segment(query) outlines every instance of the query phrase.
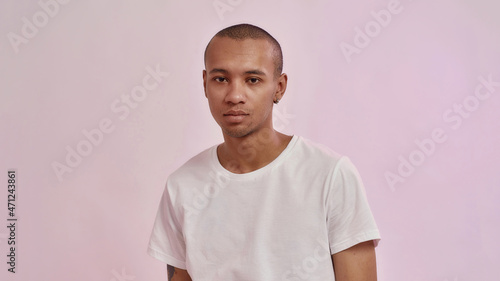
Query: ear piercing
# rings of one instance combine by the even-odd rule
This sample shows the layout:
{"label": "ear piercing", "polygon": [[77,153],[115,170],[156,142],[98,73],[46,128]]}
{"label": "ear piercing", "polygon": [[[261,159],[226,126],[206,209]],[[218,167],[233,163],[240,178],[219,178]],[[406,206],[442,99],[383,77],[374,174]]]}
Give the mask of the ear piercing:
{"label": "ear piercing", "polygon": [[276,104],[278,104],[280,100],[278,97],[274,102]]}

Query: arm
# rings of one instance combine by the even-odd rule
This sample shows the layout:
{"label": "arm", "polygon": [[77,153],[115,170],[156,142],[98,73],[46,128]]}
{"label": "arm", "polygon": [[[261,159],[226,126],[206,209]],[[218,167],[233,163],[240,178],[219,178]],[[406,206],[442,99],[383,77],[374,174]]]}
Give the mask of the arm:
{"label": "arm", "polygon": [[187,271],[182,269],[177,268],[170,265],[167,265],[167,269],[168,281],[192,281],[192,280]]}
{"label": "arm", "polygon": [[376,260],[375,251],[373,241],[371,241],[362,242],[336,254],[332,255],[332,259],[335,273],[335,279],[338,281],[377,281]]}

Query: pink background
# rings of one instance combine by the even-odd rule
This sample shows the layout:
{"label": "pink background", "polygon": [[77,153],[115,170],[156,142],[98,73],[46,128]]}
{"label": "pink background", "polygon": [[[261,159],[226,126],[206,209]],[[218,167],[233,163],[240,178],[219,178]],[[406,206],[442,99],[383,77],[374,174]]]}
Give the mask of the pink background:
{"label": "pink background", "polygon": [[[275,109],[275,127],[289,134],[301,135],[349,156],[360,170],[371,206],[383,237],[377,249],[379,281],[432,281],[499,280],[500,248],[500,148],[500,85],[490,86],[491,95],[480,100],[473,95],[482,78],[500,82],[500,3],[493,1],[452,0],[304,1],[223,0],[191,1],[69,1],[65,4],[43,0],[50,4],[51,17],[37,1],[2,1],[0,5],[0,169],[2,176],[0,207],[0,280],[71,280],[75,281],[166,280],[165,265],[146,255],[147,243],[161,193],[167,176],[182,163],[203,149],[222,141],[220,130],[210,115],[202,87],[203,51],[210,37],[223,27],[242,22],[253,23],[266,29],[281,43],[284,54],[284,71],[290,76],[286,96]],[[16,168],[18,179],[16,213],[18,218],[16,274],[7,273],[7,170]],[[53,167],[55,162],[66,165],[67,146],[73,149],[86,140],[82,130],[95,131],[103,120],[109,120],[111,128],[72,169],[58,177]],[[114,104],[124,106],[120,99],[131,94],[147,75],[147,66],[169,73],[125,116],[110,107]],[[24,18],[40,25],[37,31],[23,35]],[[398,170],[398,165],[413,157],[413,173]],[[382,26],[375,22],[375,15],[384,15],[383,10],[393,10]],[[435,129],[441,130],[440,143],[429,144]],[[414,142],[427,139],[427,156]],[[346,56],[341,47],[347,44],[358,50]],[[386,178],[388,172],[402,180],[391,185]],[[24,38],[24,43],[12,44],[12,33]],[[359,32],[367,27],[371,37],[362,38]],[[464,103],[462,115],[453,110]],[[486,96],[488,89],[482,85],[479,92]]]}

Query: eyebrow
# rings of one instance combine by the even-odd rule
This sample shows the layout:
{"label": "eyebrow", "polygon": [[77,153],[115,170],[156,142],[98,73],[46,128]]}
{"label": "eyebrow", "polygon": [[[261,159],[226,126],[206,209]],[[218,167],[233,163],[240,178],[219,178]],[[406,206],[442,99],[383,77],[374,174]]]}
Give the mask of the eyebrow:
{"label": "eyebrow", "polygon": [[246,71],[245,74],[252,74],[264,76],[266,75],[263,71],[257,70],[249,70],[251,71]]}
{"label": "eyebrow", "polygon": [[228,73],[228,71],[224,69],[215,68],[213,69],[208,73],[211,74],[217,72],[223,73],[226,74]]}
{"label": "eyebrow", "polygon": [[[263,71],[257,70],[250,70],[243,73],[248,74],[253,74],[257,75],[266,76],[266,75]],[[218,68],[214,68],[208,73],[210,74],[218,72],[219,73],[228,74],[229,72],[227,70]]]}

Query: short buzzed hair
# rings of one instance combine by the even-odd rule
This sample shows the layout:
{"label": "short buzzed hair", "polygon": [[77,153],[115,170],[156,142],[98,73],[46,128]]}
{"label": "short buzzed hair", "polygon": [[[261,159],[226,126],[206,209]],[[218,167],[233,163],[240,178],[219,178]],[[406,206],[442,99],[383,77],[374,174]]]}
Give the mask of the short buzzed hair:
{"label": "short buzzed hair", "polygon": [[211,41],[216,37],[226,37],[237,40],[252,39],[263,39],[268,41],[273,47],[273,57],[275,68],[275,76],[277,77],[281,75],[283,68],[283,57],[281,47],[277,40],[268,33],[268,32],[261,28],[250,24],[237,24],[223,29],[216,34],[214,36],[207,45],[205,50],[204,57],[204,61],[206,62],[207,51]]}

